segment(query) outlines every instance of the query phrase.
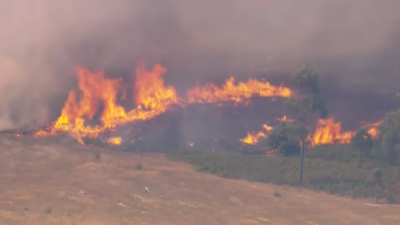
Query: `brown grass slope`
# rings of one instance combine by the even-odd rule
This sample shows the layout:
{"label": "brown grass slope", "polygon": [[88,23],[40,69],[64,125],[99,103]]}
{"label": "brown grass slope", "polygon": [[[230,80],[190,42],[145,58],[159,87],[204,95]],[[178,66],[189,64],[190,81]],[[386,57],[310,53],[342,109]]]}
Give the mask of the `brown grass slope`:
{"label": "brown grass slope", "polygon": [[[245,181],[224,179],[194,171],[191,166],[166,160],[162,155],[147,154],[142,158],[136,154],[106,151],[102,149],[80,146],[64,138],[44,138],[36,139],[28,137],[18,138],[7,136],[0,136],[0,224],[10,225],[79,224],[91,225],[116,224],[169,224],[174,225],[183,224],[188,225],[221,224],[225,225],[246,224],[306,224],[311,225],[364,224],[400,224],[400,207],[392,206],[373,207],[360,200],[354,200],[310,191]],[[150,187],[150,194],[144,193],[144,186]],[[137,164],[142,164],[143,168],[139,169]]]}

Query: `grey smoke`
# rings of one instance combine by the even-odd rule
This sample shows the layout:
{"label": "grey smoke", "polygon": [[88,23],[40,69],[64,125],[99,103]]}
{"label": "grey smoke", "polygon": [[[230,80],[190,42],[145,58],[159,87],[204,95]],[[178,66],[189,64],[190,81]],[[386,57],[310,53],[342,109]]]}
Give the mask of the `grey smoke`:
{"label": "grey smoke", "polygon": [[182,93],[197,82],[220,81],[231,75],[242,79],[262,73],[278,71],[284,74],[292,74],[306,63],[311,63],[323,77],[331,79],[344,88],[366,90],[377,93],[394,89],[400,80],[400,32],[399,15],[400,2],[395,0],[279,0],[196,0],[181,1],[177,0],[116,0],[112,1],[80,0],[61,1],[47,0],[0,0],[0,66],[2,73],[0,77],[0,129],[17,126],[43,124],[57,117],[68,92],[76,84],[74,71],[75,65],[82,65],[92,70],[123,71],[128,74],[132,72],[137,60],[146,60],[150,66],[159,61],[169,69],[165,79]]}

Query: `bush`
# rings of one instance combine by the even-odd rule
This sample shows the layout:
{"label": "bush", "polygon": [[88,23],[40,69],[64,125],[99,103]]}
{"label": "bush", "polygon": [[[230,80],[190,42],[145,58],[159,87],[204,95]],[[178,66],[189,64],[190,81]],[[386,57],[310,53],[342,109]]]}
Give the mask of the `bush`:
{"label": "bush", "polygon": [[142,170],[143,166],[141,163],[137,163],[136,166],[137,171],[138,170]]}
{"label": "bush", "polygon": [[376,182],[380,184],[382,183],[383,170],[380,168],[375,168],[373,171],[373,175]]}
{"label": "bush", "polygon": [[94,161],[100,161],[101,159],[101,153],[100,152],[96,152],[94,157]]}
{"label": "bush", "polygon": [[282,197],[280,193],[276,191],[274,193],[274,197]]}

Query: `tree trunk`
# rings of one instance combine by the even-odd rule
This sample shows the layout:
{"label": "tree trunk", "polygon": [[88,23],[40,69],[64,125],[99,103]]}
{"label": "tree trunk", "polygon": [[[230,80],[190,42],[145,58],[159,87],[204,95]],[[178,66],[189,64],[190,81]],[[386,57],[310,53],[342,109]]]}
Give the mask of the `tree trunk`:
{"label": "tree trunk", "polygon": [[305,152],[304,144],[304,140],[301,140],[300,145],[300,168],[299,181],[301,185],[303,181],[303,174],[304,158],[304,150]]}
{"label": "tree trunk", "polygon": [[360,149],[360,156],[359,167],[361,170],[362,164],[362,152]]}

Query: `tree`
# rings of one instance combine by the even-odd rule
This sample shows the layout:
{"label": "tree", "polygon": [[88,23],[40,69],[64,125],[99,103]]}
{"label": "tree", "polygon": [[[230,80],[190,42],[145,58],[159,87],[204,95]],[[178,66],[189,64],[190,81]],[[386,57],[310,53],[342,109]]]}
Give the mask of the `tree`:
{"label": "tree", "polygon": [[382,146],[382,150],[386,158],[389,163],[394,164],[397,162],[398,158],[398,151],[400,151],[400,110],[396,110],[398,111],[391,112],[386,115],[382,121],[379,127],[380,132],[381,136]]}
{"label": "tree", "polygon": [[363,160],[363,156],[369,155],[371,151],[373,144],[372,138],[370,134],[365,130],[361,130],[357,132],[355,136],[352,137],[351,141],[353,148],[359,151],[360,153],[360,157],[359,168],[363,167],[362,166]]}
{"label": "tree", "polygon": [[306,124],[312,119],[315,119],[315,117],[324,118],[328,116],[328,110],[326,104],[324,100],[320,94],[319,75],[308,65],[299,71],[293,78],[295,84],[299,91],[298,95],[290,97],[285,103],[286,107],[293,115],[296,119],[295,123],[296,123],[299,128],[300,133],[297,133],[297,139],[300,145],[300,166],[299,181],[301,185],[303,181],[304,156],[306,148],[306,142],[308,135]]}
{"label": "tree", "polygon": [[268,136],[267,142],[270,147],[277,150],[280,155],[287,156],[298,156],[300,153],[300,144],[298,140],[299,134],[303,132],[299,130],[302,128],[295,124],[287,121],[283,121],[278,127],[274,128]]}
{"label": "tree", "polygon": [[373,175],[376,183],[374,187],[374,197],[375,203],[377,203],[377,199],[378,195],[382,188],[382,182],[383,170],[380,168],[375,168],[373,171]]}

